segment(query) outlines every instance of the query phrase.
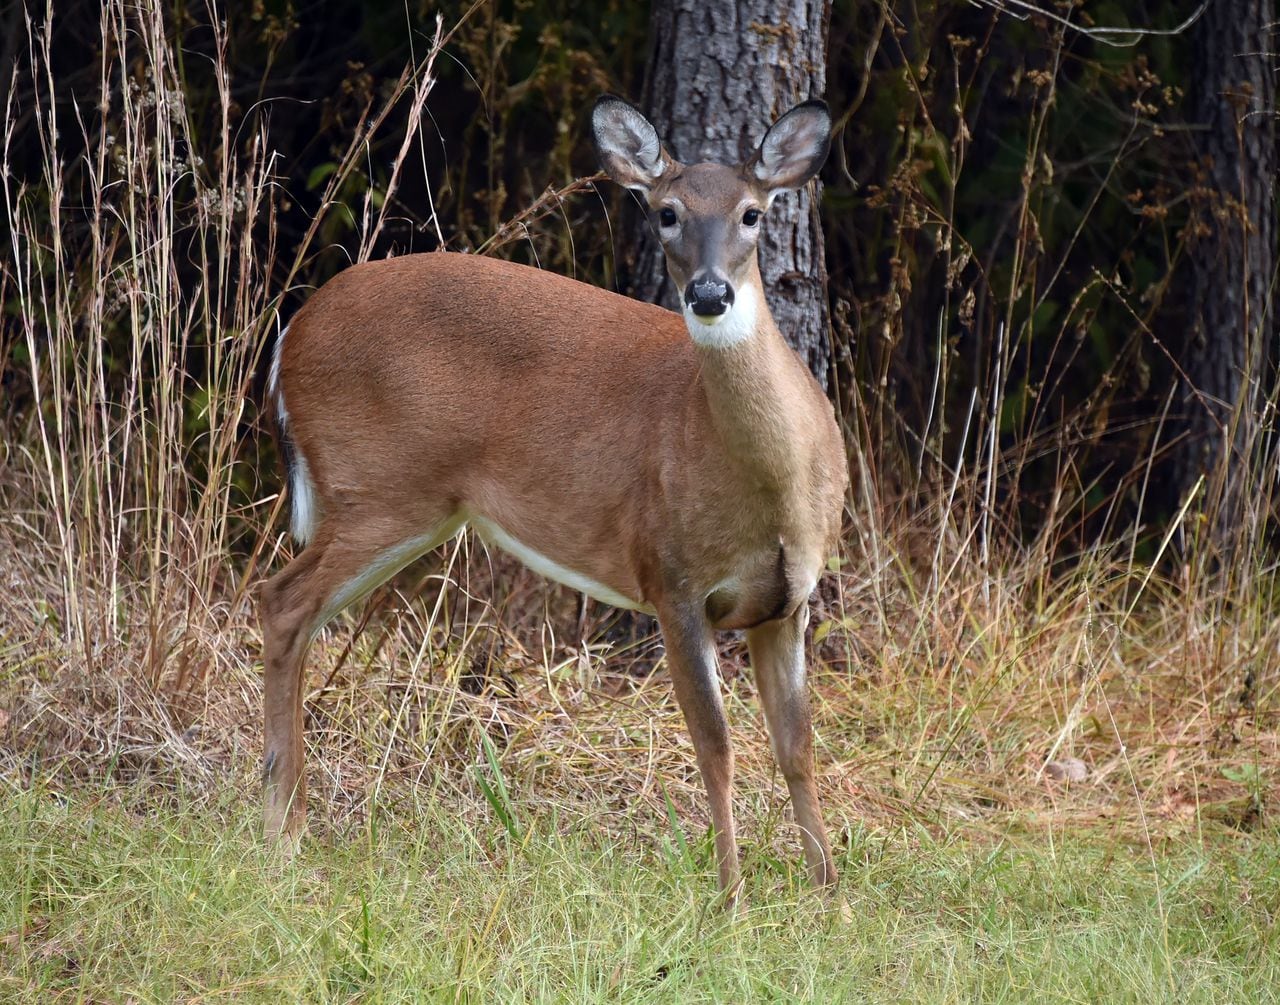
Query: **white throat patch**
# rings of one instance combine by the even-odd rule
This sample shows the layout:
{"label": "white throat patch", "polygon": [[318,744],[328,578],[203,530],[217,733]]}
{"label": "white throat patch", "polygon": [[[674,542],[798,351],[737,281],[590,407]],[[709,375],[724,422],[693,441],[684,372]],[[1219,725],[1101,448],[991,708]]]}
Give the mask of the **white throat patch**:
{"label": "white throat patch", "polygon": [[752,336],[756,329],[758,301],[754,286],[746,285],[738,291],[733,304],[724,314],[707,318],[703,318],[695,314],[688,305],[684,306],[683,313],[690,336],[696,345],[717,349],[729,348],[744,342]]}

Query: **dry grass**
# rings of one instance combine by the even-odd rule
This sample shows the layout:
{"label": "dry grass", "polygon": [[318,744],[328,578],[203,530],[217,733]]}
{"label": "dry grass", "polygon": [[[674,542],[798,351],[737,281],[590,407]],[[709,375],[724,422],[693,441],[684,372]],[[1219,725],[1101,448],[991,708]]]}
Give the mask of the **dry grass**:
{"label": "dry grass", "polygon": [[[1215,609],[1162,582],[1145,583],[1153,598],[1132,611],[1132,574],[1077,573],[1045,593],[1007,569],[987,580],[973,572],[924,601],[896,563],[876,578],[871,571],[830,575],[816,607],[813,682],[820,782],[836,833],[859,824],[891,829],[909,822],[999,835],[1011,827],[1056,831],[1103,828],[1120,840],[1147,843],[1209,828],[1224,835],[1263,826],[1277,804],[1277,687],[1269,662],[1279,629],[1261,602]],[[326,631],[313,650],[308,715],[313,814],[320,830],[361,827],[374,800],[393,807],[408,789],[435,788],[462,813],[486,810],[474,776],[486,763],[480,734],[490,737],[511,786],[529,798],[594,816],[632,841],[636,806],[648,805],[655,833],[665,830],[668,797],[686,821],[706,821],[692,752],[661,664],[654,675],[631,671],[635,649],[608,642],[602,622],[583,618],[570,592],[545,585],[503,556],[469,555],[462,545]],[[30,567],[5,570],[26,603],[6,602],[5,749],[9,770],[70,780],[110,777],[211,794],[234,777],[250,785],[259,758],[260,643],[250,601],[223,608],[187,634],[158,687],[147,678],[145,636],[98,648],[93,666],[45,620]],[[784,805],[741,641],[725,638],[722,663],[749,837],[794,845],[791,829],[776,826]],[[1054,777],[1058,765],[1079,761],[1088,776],[1075,782]],[[30,542],[9,553],[36,554]]]}

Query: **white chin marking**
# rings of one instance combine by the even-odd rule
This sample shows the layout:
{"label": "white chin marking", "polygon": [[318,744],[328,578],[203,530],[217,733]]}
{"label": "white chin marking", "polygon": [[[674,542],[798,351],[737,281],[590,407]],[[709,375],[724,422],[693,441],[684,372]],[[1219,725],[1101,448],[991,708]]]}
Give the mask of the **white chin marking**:
{"label": "white chin marking", "polygon": [[731,307],[724,314],[705,318],[695,314],[688,305],[684,306],[683,313],[690,336],[696,345],[717,349],[729,348],[740,344],[752,337],[756,329],[757,299],[754,287],[748,285],[739,290]]}

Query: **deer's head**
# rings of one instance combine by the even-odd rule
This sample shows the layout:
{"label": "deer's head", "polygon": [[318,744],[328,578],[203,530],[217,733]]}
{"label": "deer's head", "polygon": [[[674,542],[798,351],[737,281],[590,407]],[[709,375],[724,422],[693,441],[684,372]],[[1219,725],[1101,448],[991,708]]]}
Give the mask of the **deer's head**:
{"label": "deer's head", "polygon": [[664,250],[668,272],[681,293],[685,317],[694,340],[713,345],[731,344],[750,334],[764,301],[756,267],[757,244],[764,216],[779,193],[800,188],[818,173],[829,152],[831,121],[825,102],[810,99],[782,115],[767,131],[754,152],[740,165],[705,162],[685,166],[664,150],[654,126],[634,107],[610,94],[597,99],[592,118],[594,139],[601,165],[614,181],[641,194]]}

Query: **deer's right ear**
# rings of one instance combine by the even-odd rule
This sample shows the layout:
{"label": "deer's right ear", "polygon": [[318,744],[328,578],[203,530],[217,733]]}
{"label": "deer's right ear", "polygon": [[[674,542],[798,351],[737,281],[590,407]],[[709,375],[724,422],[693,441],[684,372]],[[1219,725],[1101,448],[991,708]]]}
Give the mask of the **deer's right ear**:
{"label": "deer's right ear", "polygon": [[616,96],[605,94],[597,99],[592,114],[593,137],[601,167],[613,180],[627,188],[647,193],[674,162],[662,147],[656,130],[640,111]]}

